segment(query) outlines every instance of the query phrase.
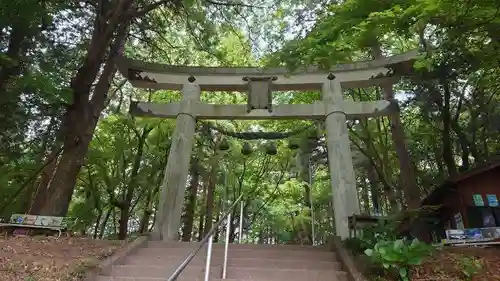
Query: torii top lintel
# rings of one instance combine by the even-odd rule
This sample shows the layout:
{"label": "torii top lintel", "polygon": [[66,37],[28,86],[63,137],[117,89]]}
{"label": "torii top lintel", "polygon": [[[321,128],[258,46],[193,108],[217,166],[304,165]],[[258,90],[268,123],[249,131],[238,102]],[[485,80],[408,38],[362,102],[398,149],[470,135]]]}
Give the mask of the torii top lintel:
{"label": "torii top lintel", "polygon": [[256,78],[274,77],[270,89],[279,91],[294,90],[302,91],[309,90],[319,90],[329,74],[333,74],[340,81],[343,88],[361,88],[380,84],[394,77],[409,74],[412,69],[413,62],[418,56],[418,51],[410,51],[397,55],[381,59],[339,65],[329,70],[323,70],[318,67],[310,67],[297,71],[291,72],[284,68],[260,68],[242,67],[238,68],[218,67],[201,67],[179,66],[145,62],[124,57],[118,59],[117,64],[121,74],[129,80],[133,86],[141,88],[180,90],[183,84],[194,78],[202,91],[237,91],[244,92],[248,91],[248,81],[242,78],[249,77]]}

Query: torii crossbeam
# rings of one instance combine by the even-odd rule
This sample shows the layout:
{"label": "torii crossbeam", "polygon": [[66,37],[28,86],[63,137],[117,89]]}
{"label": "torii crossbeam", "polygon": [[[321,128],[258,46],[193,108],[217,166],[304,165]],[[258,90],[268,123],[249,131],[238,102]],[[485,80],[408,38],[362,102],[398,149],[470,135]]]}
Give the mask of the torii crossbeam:
{"label": "torii crossbeam", "polygon": [[[268,69],[248,68],[183,67],[144,62],[121,57],[118,62],[119,71],[137,88],[181,90],[183,95],[181,103],[162,104],[143,102],[133,102],[130,110],[135,116],[170,118],[176,118],[176,124],[166,167],[154,233],[163,240],[178,240],[181,213],[193,144],[196,123],[195,119],[239,119],[243,120],[266,119],[317,119],[324,118],[327,132],[328,161],[331,179],[333,202],[337,235],[343,238],[348,237],[348,215],[359,214],[359,203],[346,121],[347,118],[384,116],[397,109],[397,105],[387,101],[355,102],[343,100],[342,89],[366,87],[396,82],[397,77],[411,72],[413,62],[417,56],[417,52],[413,51],[384,59],[340,65],[330,70],[326,71],[313,67],[291,73],[281,68]],[[288,90],[301,91],[322,90],[322,100],[312,104],[298,104],[272,105],[272,91],[285,91]],[[248,105],[222,104],[207,104],[200,102],[201,91],[231,91],[248,92]]]}

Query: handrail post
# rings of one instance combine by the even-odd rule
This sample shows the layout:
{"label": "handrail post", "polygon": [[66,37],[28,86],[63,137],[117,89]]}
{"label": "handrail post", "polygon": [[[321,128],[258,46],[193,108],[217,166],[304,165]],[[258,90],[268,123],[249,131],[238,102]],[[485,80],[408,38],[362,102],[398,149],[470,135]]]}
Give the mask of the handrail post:
{"label": "handrail post", "polygon": [[204,281],[209,281],[210,274],[211,260],[212,251],[213,241],[213,235],[214,234],[210,235],[208,242],[207,251],[207,256],[206,261],[205,272]]}
{"label": "handrail post", "polygon": [[226,235],[225,240],[224,257],[223,266],[222,279],[226,279],[227,273],[228,253],[229,242],[230,238],[231,228],[231,213],[229,213],[227,217]]}
{"label": "handrail post", "polygon": [[309,195],[311,210],[310,208],[311,216],[311,236],[312,240],[311,242],[314,247],[315,245],[315,216],[313,198],[313,172],[314,172],[312,168],[311,156],[309,156],[309,161],[308,166],[309,170],[308,175],[309,173]]}
{"label": "handrail post", "polygon": [[240,212],[239,229],[239,234],[238,243],[241,244],[242,242],[243,224],[243,220],[244,202],[242,201],[240,201]]}
{"label": "handrail post", "polygon": [[[200,242],[186,258],[182,262],[169,277],[167,281],[176,281],[178,277],[189,263],[206,243],[208,242],[207,256],[206,265],[205,277],[205,281],[209,281],[209,275],[210,271],[212,250],[213,242],[213,237],[216,230],[224,223],[224,219],[228,219],[228,223],[231,223],[231,213],[242,199],[244,194],[241,194],[229,208],[227,212],[217,221],[203,238]],[[227,259],[227,252],[229,239],[226,239],[226,261]],[[231,225],[230,225],[228,232],[230,234]]]}

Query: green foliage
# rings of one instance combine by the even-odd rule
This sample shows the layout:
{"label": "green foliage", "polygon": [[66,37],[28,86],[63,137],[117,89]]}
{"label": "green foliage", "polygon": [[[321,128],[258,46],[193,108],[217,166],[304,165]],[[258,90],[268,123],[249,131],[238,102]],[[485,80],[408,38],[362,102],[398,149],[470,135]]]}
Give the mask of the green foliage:
{"label": "green foliage", "polygon": [[483,268],[483,264],[481,260],[477,258],[471,257],[460,257],[458,260],[458,266],[461,272],[467,280],[472,280],[472,278],[480,272]]}
{"label": "green foliage", "polygon": [[351,237],[344,240],[343,239],[344,246],[348,249],[355,255],[359,255],[363,253],[366,249],[370,248],[370,244],[366,243],[362,238],[355,237]]}
{"label": "green foliage", "polygon": [[404,239],[391,240],[393,241],[383,240],[378,241],[372,249],[366,249],[365,254],[371,257],[374,262],[380,265],[385,269],[392,272],[395,271],[400,278],[405,281],[409,280],[409,274],[410,266],[420,265],[429,254],[432,248],[433,247],[416,239],[410,242]]}
{"label": "green foliage", "polygon": [[382,240],[387,241],[392,241],[397,239],[397,232],[395,223],[386,222],[382,222],[382,221],[376,224],[362,229],[361,233],[358,237],[345,239],[344,243],[346,247],[356,254],[360,254],[364,253],[366,249],[370,249],[374,248],[377,243]]}
{"label": "green foliage", "polygon": [[373,248],[377,242],[382,240],[391,241],[397,239],[397,231],[395,222],[381,222],[373,226],[363,229],[362,239],[364,242],[367,248]]}

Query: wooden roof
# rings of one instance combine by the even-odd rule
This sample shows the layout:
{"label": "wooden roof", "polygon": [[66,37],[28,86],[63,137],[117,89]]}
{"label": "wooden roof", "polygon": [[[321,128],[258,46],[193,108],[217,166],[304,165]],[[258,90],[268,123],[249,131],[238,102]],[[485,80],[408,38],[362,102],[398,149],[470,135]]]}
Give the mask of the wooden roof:
{"label": "wooden roof", "polygon": [[497,155],[485,163],[461,173],[451,177],[444,181],[441,185],[437,187],[422,200],[422,205],[430,205],[435,204],[439,201],[448,193],[457,191],[458,183],[472,177],[477,176],[496,168],[500,166],[500,155]]}

